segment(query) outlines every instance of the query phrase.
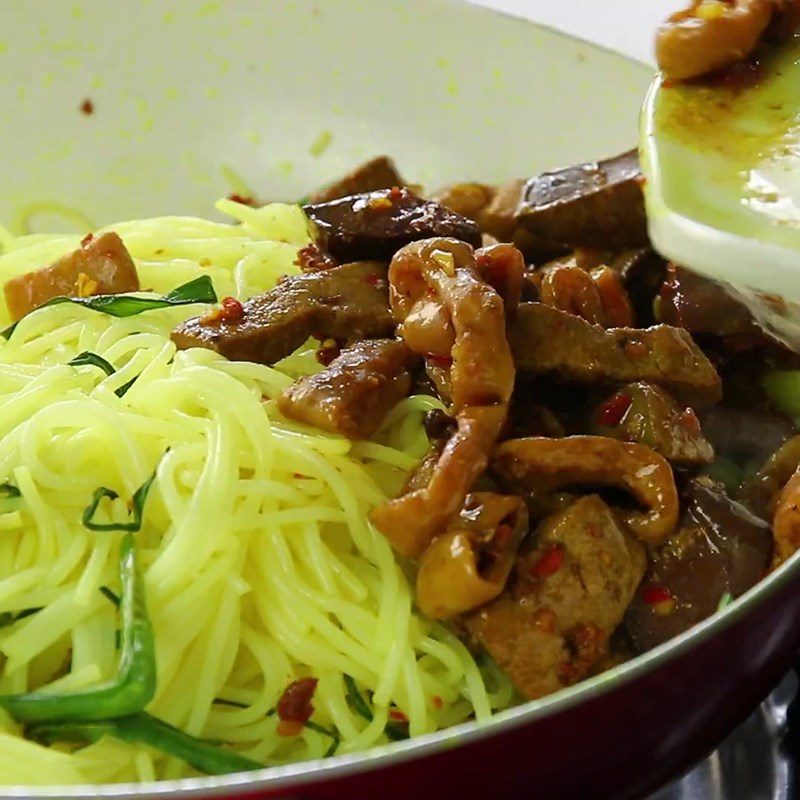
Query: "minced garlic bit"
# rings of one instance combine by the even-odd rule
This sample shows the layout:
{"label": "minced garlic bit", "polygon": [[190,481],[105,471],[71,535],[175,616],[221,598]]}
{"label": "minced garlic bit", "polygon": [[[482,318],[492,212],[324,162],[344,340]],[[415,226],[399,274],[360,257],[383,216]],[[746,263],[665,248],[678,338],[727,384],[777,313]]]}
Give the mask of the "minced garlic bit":
{"label": "minced garlic bit", "polygon": [[447,275],[452,277],[455,273],[455,263],[453,254],[442,250],[436,249],[431,253],[431,257],[443,270]]}
{"label": "minced garlic bit", "polygon": [[83,272],[79,272],[75,285],[76,295],[82,298],[92,296],[96,291],[98,287],[98,282]]}
{"label": "minced garlic bit", "polygon": [[695,17],[705,20],[713,20],[718,19],[724,16],[727,9],[726,3],[721,0],[704,0],[695,11]]}
{"label": "minced garlic bit", "polygon": [[673,597],[672,598],[655,603],[653,606],[654,613],[658,616],[663,617],[668,616],[674,612],[675,608],[675,601]]}

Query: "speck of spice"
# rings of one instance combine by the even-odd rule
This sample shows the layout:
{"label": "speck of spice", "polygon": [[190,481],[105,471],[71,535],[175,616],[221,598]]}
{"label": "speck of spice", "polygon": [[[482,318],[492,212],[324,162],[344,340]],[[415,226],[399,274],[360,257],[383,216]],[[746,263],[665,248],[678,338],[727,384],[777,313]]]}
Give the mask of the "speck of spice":
{"label": "speck of spice", "polygon": [[89,116],[93,114],[95,109],[94,104],[92,100],[87,98],[83,100],[80,106],[80,110],[84,115]]}
{"label": "speck of spice", "polygon": [[312,156],[316,157],[320,157],[330,145],[333,139],[333,133],[328,129],[321,131],[311,145],[309,151]]}

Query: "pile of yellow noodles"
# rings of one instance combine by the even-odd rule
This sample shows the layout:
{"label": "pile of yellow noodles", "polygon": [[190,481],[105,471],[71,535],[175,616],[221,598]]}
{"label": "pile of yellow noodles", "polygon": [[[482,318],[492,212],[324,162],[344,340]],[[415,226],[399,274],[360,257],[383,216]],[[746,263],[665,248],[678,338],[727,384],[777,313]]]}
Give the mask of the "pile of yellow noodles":
{"label": "pile of yellow noodles", "polygon": [[[345,754],[385,741],[384,727],[393,704],[408,717],[413,736],[475,717],[484,719],[513,700],[510,686],[490,665],[480,669],[458,638],[420,616],[413,606],[413,592],[386,541],[367,522],[367,510],[394,492],[426,446],[421,415],[437,401],[414,396],[398,405],[374,441],[354,443],[291,423],[280,417],[273,399],[295,376],[318,368],[308,347],[274,367],[227,361],[207,350],[176,351],[168,335],[176,323],[203,308],[183,307],[118,319],[68,304],[41,309],[24,318],[9,341],[0,343],[0,481],[16,484],[24,500],[21,510],[0,515],[0,614],[42,607],[40,611],[0,629],[0,694],[48,686],[61,692],[87,687],[116,674],[118,613],[99,588],[118,590],[117,559],[120,534],[89,531],[80,518],[98,486],[112,487],[121,497],[99,514],[125,518],[125,503],[155,468],[157,474],[137,537],[157,649],[158,691],[147,711],[193,735],[224,742],[265,765],[322,757],[331,740],[310,729],[295,737],[278,737],[276,715],[269,715],[289,680],[309,675],[319,678],[313,721],[338,730]],[[204,273],[212,277],[218,295],[244,298],[271,287],[281,275],[295,271],[295,251],[309,240],[299,207],[275,204],[257,210],[224,200],[217,205],[240,225],[173,216],[114,225],[135,259],[142,286],[161,294]],[[107,739],[83,748],[44,747],[23,739],[19,727],[0,710],[0,784],[57,784],[174,778],[192,774],[189,766],[147,748]],[[0,229],[0,281],[49,263],[78,245],[79,236],[12,236]],[[365,698],[373,692],[374,720],[368,723],[347,701],[343,674],[352,675]],[[70,367],[66,362],[82,351],[95,352],[118,368],[112,377],[94,366]],[[122,399],[113,391],[136,377]]]}

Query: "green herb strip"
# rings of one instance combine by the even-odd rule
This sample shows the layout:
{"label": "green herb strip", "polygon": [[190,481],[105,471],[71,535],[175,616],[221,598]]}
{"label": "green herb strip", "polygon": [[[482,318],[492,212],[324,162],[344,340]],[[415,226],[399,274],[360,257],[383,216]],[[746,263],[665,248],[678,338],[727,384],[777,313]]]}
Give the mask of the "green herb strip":
{"label": "green herb strip", "polygon": [[[198,303],[217,303],[217,296],[209,276],[204,275],[182,285],[160,298],[149,298],[126,294],[100,295],[89,297],[73,297],[59,296],[50,299],[29,313],[32,313],[40,308],[67,303],[80,305],[88,309],[119,318],[125,318],[137,315],[146,311]],[[0,336],[10,339],[21,319],[1,331]]]}
{"label": "green herb strip", "polygon": [[101,500],[105,498],[112,500],[118,499],[119,495],[113,490],[106,487],[99,487],[93,494],[91,501],[82,514],[82,522],[85,528],[95,531],[116,531],[137,532],[141,529],[144,506],[149,492],[156,475],[156,470],[151,475],[134,493],[131,503],[131,511],[132,519],[128,522],[97,523],[93,521]]}
{"label": "green herb strip", "polygon": [[40,724],[29,727],[26,732],[30,738],[47,743],[58,741],[93,743],[106,735],[131,743],[144,744],[174,757],[179,758],[205,774],[218,775],[262,769],[262,765],[235,752],[218,747],[208,742],[188,735],[166,723],[145,713],[138,713],[119,719],[83,724],[70,721]]}
{"label": "green herb strip", "polygon": [[0,485],[0,514],[4,514],[11,513],[20,509],[24,503],[21,493],[19,488],[9,483],[4,483]]}

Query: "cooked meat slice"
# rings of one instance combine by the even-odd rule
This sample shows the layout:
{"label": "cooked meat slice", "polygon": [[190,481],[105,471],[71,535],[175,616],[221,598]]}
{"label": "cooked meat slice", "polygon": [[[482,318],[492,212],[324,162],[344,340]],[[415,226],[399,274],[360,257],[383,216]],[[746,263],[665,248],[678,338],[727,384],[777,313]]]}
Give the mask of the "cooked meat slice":
{"label": "cooked meat slice", "polygon": [[324,203],[348,196],[396,187],[402,187],[406,183],[400,175],[394,162],[390,157],[383,155],[371,159],[360,165],[349,173],[310,196],[310,203]]}
{"label": "cooked meat slice", "polygon": [[658,65],[667,80],[677,81],[700,77],[730,66],[745,59],[755,50],[774,15],[792,9],[796,20],[798,10],[796,0],[738,0],[726,2],[709,3],[705,0],[691,0],[689,8],[673,13],[659,28],[656,40],[656,54]]}
{"label": "cooked meat slice", "polygon": [[658,321],[685,329],[694,334],[706,334],[721,338],[737,351],[775,342],[756,322],[747,308],[742,302],[730,294],[722,284],[708,279],[670,262],[655,308]]}
{"label": "cooked meat slice", "polygon": [[523,278],[526,268],[523,256],[517,248],[510,244],[500,243],[483,247],[475,252],[476,268],[480,277],[496,290],[503,300],[507,317],[513,316],[521,300]]}
{"label": "cooked meat slice", "polygon": [[11,318],[15,321],[52,298],[59,296],[80,297],[134,292],[140,289],[138,275],[133,260],[119,236],[113,232],[107,232],[95,237],[90,235],[85,238],[79,248],[59,259],[50,266],[12,278],[4,284],[5,299]]}
{"label": "cooked meat slice", "polygon": [[657,296],[666,276],[666,262],[649,247],[644,247],[620,251],[609,262],[609,267],[619,274],[633,308],[635,318],[642,327],[656,323],[653,307]]}
{"label": "cooked meat slice", "polygon": [[438,236],[455,238],[475,246],[481,245],[480,231],[475,223],[430,200],[423,199],[406,189],[392,188],[342,198],[325,203],[307,205],[302,208],[316,227],[321,247],[342,261],[366,259],[389,259],[402,247],[411,242]]}
{"label": "cooked meat slice", "polygon": [[493,199],[497,188],[478,183],[457,183],[445,187],[433,193],[431,199],[454,212],[462,216],[480,223],[482,215]]}
{"label": "cooked meat slice", "polygon": [[619,156],[603,161],[578,165],[542,174],[528,181],[524,188],[515,219],[519,225],[537,237],[572,247],[620,248],[642,246],[648,243],[641,176],[637,152],[633,150]]}
{"label": "cooked meat slice", "polygon": [[474,492],[466,497],[461,513],[451,521],[446,532],[437,537],[426,549],[420,561],[416,584],[417,604],[423,614],[433,619],[447,619],[474,609],[491,601],[503,591],[516,556],[519,545],[528,531],[528,518],[523,499],[489,492]]}
{"label": "cooked meat slice", "polygon": [[244,314],[239,321],[220,321],[213,318],[194,317],[179,325],[171,334],[178,348],[203,347],[214,350],[232,360],[272,364],[290,354],[313,335],[347,341],[388,336],[393,332],[394,324],[388,307],[388,286],[385,266],[378,262],[357,262],[326,270],[285,277],[269,293],[251,298],[243,304]]}
{"label": "cooked meat slice", "polygon": [[721,398],[721,381],[715,369],[686,331],[664,325],[644,329],[616,328],[605,330],[569,313],[538,303],[522,303],[509,328],[508,337],[518,369],[538,374],[553,374],[564,380],[592,384],[628,382],[643,380],[663,386],[672,392],[680,401],[698,408],[716,404]]}
{"label": "cooked meat slice", "polygon": [[610,508],[595,494],[578,499],[564,511],[542,522],[533,540],[534,544],[518,559],[508,588],[500,597],[464,619],[467,630],[486,650],[526,698],[537,699],[579,681],[596,670],[607,656],[609,637],[619,624],[645,570],[644,548],[621,528]]}
{"label": "cooked meat slice", "polygon": [[768,569],[772,548],[772,539],[769,526],[727,496],[722,486],[705,479],[693,479],[688,482],[684,495],[684,511],[677,531],[661,544],[650,548],[648,568],[642,586],[627,612],[624,625],[632,641],[640,651],[647,650],[679,634],[714,613],[726,593],[736,598],[757,582]]}
{"label": "cooked meat slice", "polygon": [[505,333],[506,322],[503,301],[494,289],[478,276],[473,249],[467,244],[452,239],[436,238],[410,244],[396,254],[389,271],[392,309],[406,343],[411,349],[427,358],[448,359],[451,407],[458,428],[447,441],[432,472],[428,485],[394,499],[374,509],[370,519],[402,555],[419,557],[434,537],[443,532],[450,518],[459,511],[467,493],[486,467],[490,451],[505,422],[514,382],[515,372]]}
{"label": "cooked meat slice", "polygon": [[800,466],[800,434],[787,440],[768,458],[758,472],[747,480],[742,487],[738,497],[751,511],[764,520],[770,520],[774,514],[782,491]]}
{"label": "cooked meat slice", "polygon": [[397,340],[379,339],[360,342],[344,350],[322,371],[302,378],[286,389],[278,399],[278,406],[284,415],[324,430],[356,439],[369,437],[380,425],[387,412],[409,392],[411,385],[410,367],[412,355],[403,343]]}
{"label": "cooked meat slice", "polygon": [[517,210],[521,202],[525,183],[524,178],[512,181],[500,187],[489,204],[484,211],[481,221],[481,228],[501,242],[512,242],[516,228],[517,230],[516,216]]}
{"label": "cooked meat slice", "polygon": [[496,448],[491,459],[492,471],[511,491],[534,496],[551,495],[566,488],[585,486],[609,486],[626,490],[644,510],[620,510],[620,518],[643,541],[658,542],[673,532],[679,516],[680,508],[672,469],[662,457],[649,447],[598,436],[570,436],[554,439],[535,437],[505,441]]}
{"label": "cooked meat slice", "polygon": [[681,408],[663,388],[644,382],[637,382],[623,387],[597,407],[592,418],[592,432],[598,435],[646,445],[662,455],[669,461],[682,466],[709,464],[714,460],[713,448],[703,435],[698,418],[691,408]]}

